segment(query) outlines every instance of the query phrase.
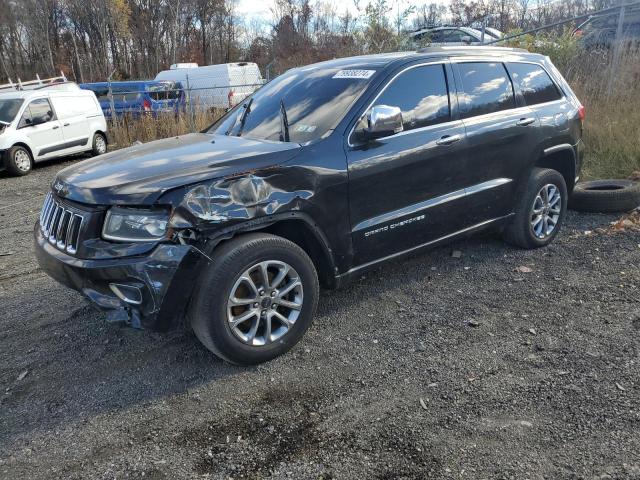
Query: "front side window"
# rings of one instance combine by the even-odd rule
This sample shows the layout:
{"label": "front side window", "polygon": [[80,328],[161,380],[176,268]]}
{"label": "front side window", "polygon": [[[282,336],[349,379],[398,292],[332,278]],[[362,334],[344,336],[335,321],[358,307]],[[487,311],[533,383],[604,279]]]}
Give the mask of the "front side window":
{"label": "front side window", "polygon": [[238,136],[275,141],[285,141],[284,129],[288,131],[289,141],[297,143],[307,143],[321,138],[336,125],[365,89],[376,71],[368,68],[358,69],[342,69],[317,66],[293,69],[278,77],[255,92],[251,97],[246,99],[210,128],[210,133]]}
{"label": "front side window", "polygon": [[533,105],[552,101],[560,99],[562,95],[555,84],[544,69],[538,65],[523,63],[510,63],[506,65],[515,83],[518,83],[527,105]]}
{"label": "front side window", "polygon": [[21,107],[25,100],[19,99],[4,99],[0,101],[0,121],[7,123],[11,123],[14,119],[18,113]]}
{"label": "front side window", "polygon": [[[450,108],[447,84],[443,65],[439,64],[412,68],[402,73],[392,81],[375,101],[372,106],[384,105],[401,108],[404,130],[411,130],[450,121]],[[366,114],[360,121],[355,131],[359,131],[367,127],[367,119]]]}
{"label": "front side window", "polygon": [[462,82],[462,90],[460,94],[462,118],[468,118],[474,116],[492,113],[515,108],[515,98],[512,83],[502,63],[494,62],[472,62],[458,64]]}
{"label": "front side window", "polygon": [[49,122],[54,119],[53,111],[48,99],[44,98],[32,100],[25,110],[18,126],[19,128],[32,125],[37,125]]}

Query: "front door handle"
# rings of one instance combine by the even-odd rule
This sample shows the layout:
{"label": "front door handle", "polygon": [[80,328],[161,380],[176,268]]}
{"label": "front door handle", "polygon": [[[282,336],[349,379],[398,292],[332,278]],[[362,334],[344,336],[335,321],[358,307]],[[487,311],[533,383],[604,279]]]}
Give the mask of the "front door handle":
{"label": "front door handle", "polygon": [[446,135],[442,137],[438,140],[436,142],[437,145],[443,146],[447,146],[459,141],[462,139],[462,136],[458,134],[459,135]]}
{"label": "front door handle", "polygon": [[534,118],[528,117],[530,118],[521,118],[516,124],[516,125],[521,126],[526,126],[530,125],[534,123],[536,119]]}
{"label": "front door handle", "polygon": [[53,126],[52,129],[55,130],[61,128],[57,125],[55,126]]}

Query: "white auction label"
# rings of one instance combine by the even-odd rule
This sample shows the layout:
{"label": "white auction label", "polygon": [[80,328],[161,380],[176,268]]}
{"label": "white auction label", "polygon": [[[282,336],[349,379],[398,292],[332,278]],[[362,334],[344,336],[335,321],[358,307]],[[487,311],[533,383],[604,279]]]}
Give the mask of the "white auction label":
{"label": "white auction label", "polygon": [[339,78],[368,79],[375,73],[375,70],[341,70],[336,73],[332,78],[336,79]]}

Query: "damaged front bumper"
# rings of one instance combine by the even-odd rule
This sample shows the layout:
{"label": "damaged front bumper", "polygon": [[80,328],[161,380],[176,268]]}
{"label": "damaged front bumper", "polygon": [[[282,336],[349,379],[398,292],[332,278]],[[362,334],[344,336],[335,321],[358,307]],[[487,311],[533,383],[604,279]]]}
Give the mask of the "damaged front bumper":
{"label": "damaged front bumper", "polygon": [[42,269],[57,281],[80,292],[95,305],[105,312],[109,321],[124,321],[135,327],[158,331],[166,331],[180,324],[190,297],[202,263],[206,258],[198,249],[188,245],[158,244],[148,255],[131,257],[94,260],[79,259],[59,251],[44,238],[37,223],[35,229],[35,250],[37,259]]}

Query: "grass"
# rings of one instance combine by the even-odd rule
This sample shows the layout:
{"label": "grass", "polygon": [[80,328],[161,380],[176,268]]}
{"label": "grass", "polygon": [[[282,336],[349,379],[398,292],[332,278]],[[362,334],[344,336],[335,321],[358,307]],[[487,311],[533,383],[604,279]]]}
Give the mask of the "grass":
{"label": "grass", "polygon": [[640,46],[626,48],[623,52],[617,67],[612,69],[612,52],[593,52],[576,58],[577,67],[567,73],[567,79],[586,108],[584,139],[586,150],[586,155],[583,174],[587,178],[624,178],[640,170]]}
{"label": "grass", "polygon": [[128,147],[133,143],[139,141],[144,143],[155,140],[204,130],[223,114],[225,110],[213,109],[198,109],[193,114],[187,113],[177,114],[160,114],[156,116],[142,116],[138,118],[128,117],[128,116],[110,121],[108,135],[111,148],[117,149]]}
{"label": "grass", "polygon": [[[596,51],[586,52],[576,49],[575,43],[556,39],[551,50],[539,52],[549,54],[585,106],[587,114],[584,126],[585,160],[582,175],[583,179],[604,178],[624,178],[640,170],[640,46],[625,47],[617,67],[612,69],[613,60],[611,51]],[[109,138],[113,148],[124,148],[137,141],[145,142],[203,130],[223,114],[222,110],[198,109],[195,114],[167,115],[156,117],[127,118],[115,121],[110,125]],[[608,85],[613,80],[611,94]],[[528,45],[529,50],[537,49]]]}

